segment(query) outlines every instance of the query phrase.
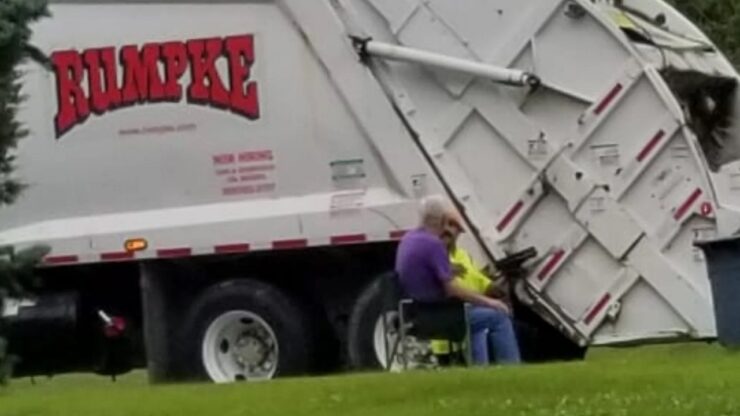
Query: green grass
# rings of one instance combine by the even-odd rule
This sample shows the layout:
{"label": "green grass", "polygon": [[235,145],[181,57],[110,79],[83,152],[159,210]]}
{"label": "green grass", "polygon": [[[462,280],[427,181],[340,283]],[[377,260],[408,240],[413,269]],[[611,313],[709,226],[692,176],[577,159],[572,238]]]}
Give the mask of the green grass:
{"label": "green grass", "polygon": [[29,380],[15,380],[8,389],[0,392],[0,416],[146,416],[337,415],[403,415],[407,416],[458,415],[516,416],[521,415],[708,415],[715,416],[740,414],[740,355],[727,352],[718,347],[695,344],[626,349],[603,349],[594,351],[585,362],[522,367],[420,372],[400,374],[371,374],[285,380],[259,384],[149,386],[141,372],[125,377],[114,384],[103,378],[88,376],[71,376],[40,380],[33,386]]}

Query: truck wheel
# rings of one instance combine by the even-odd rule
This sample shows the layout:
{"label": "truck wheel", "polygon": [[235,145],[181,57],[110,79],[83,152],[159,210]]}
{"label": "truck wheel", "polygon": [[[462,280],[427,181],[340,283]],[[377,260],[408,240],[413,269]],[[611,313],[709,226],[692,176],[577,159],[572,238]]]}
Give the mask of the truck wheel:
{"label": "truck wheel", "polygon": [[186,321],[183,342],[187,349],[186,359],[193,367],[193,373],[207,377],[218,383],[266,380],[281,376],[305,373],[309,370],[313,351],[307,315],[279,290],[262,282],[251,280],[231,280],[219,284],[205,291],[195,303]]}
{"label": "truck wheel", "polygon": [[381,369],[385,361],[385,345],[383,337],[382,319],[383,305],[380,279],[375,279],[362,291],[352,310],[348,328],[348,353],[350,364],[353,368],[362,369]]}
{"label": "truck wheel", "polygon": [[[394,345],[398,331],[398,320],[397,311],[384,309],[381,277],[372,281],[362,292],[354,306],[351,315],[348,328],[348,355],[351,367],[358,369],[368,370],[385,368],[386,358],[386,349],[383,322],[382,318],[384,313],[389,326],[389,344]],[[423,365],[421,357],[426,353],[429,345],[416,343],[411,337],[407,343],[407,347],[417,352],[409,354],[410,358],[409,366]],[[397,355],[392,368],[400,368],[402,363]]]}

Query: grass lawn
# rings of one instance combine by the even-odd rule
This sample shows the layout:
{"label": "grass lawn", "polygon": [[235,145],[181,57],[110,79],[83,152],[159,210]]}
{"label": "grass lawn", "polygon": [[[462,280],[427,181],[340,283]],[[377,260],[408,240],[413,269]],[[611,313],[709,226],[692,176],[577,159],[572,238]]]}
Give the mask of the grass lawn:
{"label": "grass lawn", "polygon": [[123,378],[114,384],[103,378],[88,376],[68,376],[39,381],[33,386],[29,380],[15,380],[8,389],[0,391],[0,416],[150,416],[325,415],[347,416],[362,415],[402,415],[406,416],[459,415],[463,416],[574,415],[740,415],[740,355],[727,352],[716,346],[694,344],[624,349],[595,349],[585,362],[522,367],[420,372],[400,374],[371,374],[285,380],[259,384],[149,386],[141,372]]}

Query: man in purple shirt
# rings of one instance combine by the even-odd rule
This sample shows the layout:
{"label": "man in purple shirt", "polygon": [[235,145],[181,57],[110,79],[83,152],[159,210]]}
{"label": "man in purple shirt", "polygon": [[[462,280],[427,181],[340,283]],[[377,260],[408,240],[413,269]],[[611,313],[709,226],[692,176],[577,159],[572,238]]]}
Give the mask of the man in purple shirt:
{"label": "man in purple shirt", "polygon": [[488,352],[489,339],[494,347],[494,355],[497,362],[503,364],[516,364],[521,360],[508,306],[499,300],[481,295],[459,284],[452,269],[446,247],[441,237],[449,227],[461,227],[461,222],[455,209],[442,197],[434,196],[424,200],[422,204],[422,223],[419,228],[406,234],[399,244],[396,260],[396,270],[402,287],[408,296],[415,300],[425,302],[442,301],[449,298],[455,298],[470,304],[468,320],[470,324],[472,354],[474,363],[478,365],[489,365]]}

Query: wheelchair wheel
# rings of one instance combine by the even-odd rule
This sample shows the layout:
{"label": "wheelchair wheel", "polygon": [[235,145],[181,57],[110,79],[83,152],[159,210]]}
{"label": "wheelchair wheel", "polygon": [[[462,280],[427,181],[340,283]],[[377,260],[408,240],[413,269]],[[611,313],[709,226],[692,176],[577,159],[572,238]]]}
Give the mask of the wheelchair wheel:
{"label": "wheelchair wheel", "polygon": [[[382,283],[380,279],[374,279],[362,292],[355,304],[351,314],[348,331],[348,357],[352,368],[365,370],[386,368],[386,342],[391,349],[402,347],[398,345],[399,323],[397,311],[385,308],[383,303]],[[403,360],[408,359],[407,368],[415,368],[436,367],[436,361],[431,351],[429,342],[420,342],[412,337],[408,337],[405,344],[406,353],[405,358],[396,353],[390,371],[400,370],[403,366]],[[383,315],[385,315],[387,326],[384,331]],[[388,341],[383,337],[386,330],[388,334]]]}

